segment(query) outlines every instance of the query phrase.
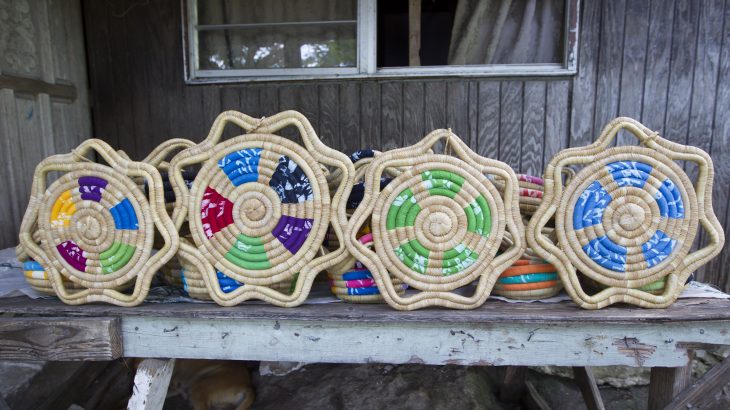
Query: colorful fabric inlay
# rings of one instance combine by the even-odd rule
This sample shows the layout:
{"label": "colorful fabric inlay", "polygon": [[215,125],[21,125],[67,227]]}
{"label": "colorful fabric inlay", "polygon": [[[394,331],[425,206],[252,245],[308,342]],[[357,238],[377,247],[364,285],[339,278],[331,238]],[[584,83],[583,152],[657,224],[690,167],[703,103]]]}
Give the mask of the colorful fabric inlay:
{"label": "colorful fabric inlay", "polygon": [[258,181],[258,167],[261,155],[262,148],[250,148],[248,149],[243,149],[230,153],[218,161],[218,166],[228,177],[234,186],[238,186],[250,182]]}
{"label": "colorful fabric inlay", "polygon": [[668,257],[673,251],[677,243],[677,240],[673,239],[660,230],[657,230],[653,236],[648,241],[642,245],[642,250],[648,267],[650,268],[660,263]]}
{"label": "colorful fabric inlay", "polygon": [[134,254],[136,247],[132,245],[125,244],[115,241],[110,248],[100,254],[100,262],[103,273],[111,273],[118,270],[127,264]]}
{"label": "colorful fabric inlay", "polygon": [[313,225],[313,219],[299,218],[286,215],[282,215],[276,226],[272,231],[272,233],[286,248],[290,253],[295,254],[297,253],[309,235]]}
{"label": "colorful fabric inlay", "polygon": [[347,294],[350,295],[356,296],[357,295],[375,295],[380,294],[379,289],[376,287],[368,287],[364,288],[347,288]]}
{"label": "colorful fabric inlay", "polygon": [[280,156],[278,165],[269,182],[270,187],[274,189],[281,199],[282,203],[299,203],[313,200],[313,192],[311,183],[302,168],[295,162],[286,156]]}
{"label": "colorful fabric inlay", "polygon": [[531,273],[527,274],[505,277],[501,277],[498,279],[498,283],[510,284],[525,283],[532,283],[546,281],[550,281],[557,280],[557,273]]}
{"label": "colorful fabric inlay", "polygon": [[41,264],[35,261],[31,260],[27,261],[23,261],[23,269],[27,271],[43,271],[44,269]]}
{"label": "colorful fabric inlay", "polygon": [[221,195],[214,189],[210,187],[206,187],[201,204],[201,217],[203,229],[205,234],[208,239],[225,227],[233,223],[233,218],[232,213],[233,207],[233,203],[229,200]]}
{"label": "colorful fabric inlay", "polygon": [[84,252],[77,244],[70,240],[69,240],[55,246],[59,253],[67,263],[75,269],[79,271],[84,272],[86,268],[87,259]]}
{"label": "colorful fabric inlay", "polygon": [[612,198],[597,180],[588,186],[581,194],[576,203],[573,213],[573,227],[577,230],[589,226],[595,225],[601,222],[605,210]]}
{"label": "colorful fabric inlay", "polygon": [[236,265],[245,269],[260,270],[271,268],[271,264],[266,253],[266,251],[261,239],[247,236],[243,234],[239,234],[234,245],[225,256],[225,258]]}
{"label": "colorful fabric inlay", "polygon": [[536,184],[537,185],[544,185],[544,180],[541,178],[535,176],[524,174],[518,174],[518,177],[519,181]]}
{"label": "colorful fabric inlay", "polygon": [[350,160],[354,163],[362,159],[366,158],[370,158],[374,157],[374,151],[371,149],[363,149],[353,152],[350,156]]}
{"label": "colorful fabric inlay", "polygon": [[583,250],[590,258],[601,266],[608,269],[619,272],[625,272],[626,259],[627,249],[615,243],[609,238],[605,236],[601,236],[601,237],[591,240],[587,245],[583,246]]}
{"label": "colorful fabric inlay", "polygon": [[359,270],[353,270],[346,273],[342,275],[343,280],[347,281],[352,280],[361,280],[374,279],[370,271],[365,269],[361,269]]}
{"label": "colorful fabric inlay", "polygon": [[114,220],[116,229],[137,230],[138,228],[138,220],[132,204],[128,198],[125,198],[109,210]]}
{"label": "colorful fabric inlay", "polygon": [[[573,229],[578,230],[601,223],[604,211],[612,200],[611,196],[598,181],[594,181],[581,193],[573,211]],[[583,247],[583,251],[595,262],[604,268],[619,272],[625,272],[628,249],[617,244],[605,236],[594,237]],[[633,187],[646,190],[646,184],[652,177],[653,166],[637,161],[615,161],[605,166],[618,187]],[[672,180],[666,178],[656,188],[655,200],[661,217],[678,219],[684,218],[685,214],[682,198],[679,190]],[[648,268],[655,266],[668,258],[675,248],[677,241],[661,231],[656,231],[653,236],[641,246],[642,251]]]}
{"label": "colorful fabric inlay", "polygon": [[229,293],[235,290],[244,285],[244,284],[227,276],[221,272],[217,270],[217,279],[219,283],[220,289],[225,293]]}
{"label": "colorful fabric inlay", "polygon": [[76,212],[76,208],[72,198],[72,193],[70,190],[62,193],[56,200],[51,210],[50,224],[52,228],[68,227],[72,216]]}
{"label": "colorful fabric inlay", "polygon": [[479,255],[462,244],[459,244],[454,248],[444,252],[444,259],[442,264],[444,277],[446,276],[460,272],[466,269],[475,263]]}
{"label": "colorful fabric inlay", "polygon": [[420,206],[417,203],[412,191],[408,187],[395,198],[388,211],[386,222],[386,228],[389,230],[401,227],[413,226],[417,215],[421,210]]}
{"label": "colorful fabric inlay", "polygon": [[108,185],[108,181],[102,178],[97,177],[93,176],[86,176],[78,178],[79,187],[79,191],[81,195],[81,199],[86,200],[91,200],[96,202],[100,202],[102,197],[102,192],[106,187]]}
{"label": "colorful fabric inlay", "polygon": [[394,251],[396,256],[407,266],[416,272],[424,274],[428,263],[429,250],[421,245],[416,239],[402,244]]}

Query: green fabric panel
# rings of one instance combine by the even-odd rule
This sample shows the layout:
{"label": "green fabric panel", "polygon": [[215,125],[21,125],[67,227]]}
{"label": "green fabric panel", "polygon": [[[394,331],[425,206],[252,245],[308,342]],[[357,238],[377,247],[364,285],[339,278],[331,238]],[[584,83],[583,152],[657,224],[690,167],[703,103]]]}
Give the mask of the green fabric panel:
{"label": "green fabric panel", "polygon": [[665,279],[663,278],[658,281],[654,282],[651,283],[638,288],[640,290],[649,292],[650,291],[655,291],[664,289],[665,285]]}
{"label": "green fabric panel", "polygon": [[271,267],[271,265],[268,259],[264,261],[250,261],[239,258],[238,255],[234,254],[231,249],[225,256],[226,259],[236,265],[245,269],[256,270],[260,270],[267,269]]}
{"label": "green fabric panel", "polygon": [[[407,188],[400,193],[392,203],[388,211],[386,222],[386,229],[390,230],[397,228],[397,219],[401,208],[406,204],[411,203],[413,196],[413,192]],[[403,219],[405,220],[405,215]]]}
{"label": "green fabric panel", "polygon": [[481,194],[475,199],[478,205],[482,212],[483,218],[482,231],[480,234],[483,236],[488,237],[491,232],[492,227],[491,210],[485,198]]}
{"label": "green fabric panel", "polygon": [[475,263],[478,256],[479,255],[463,245],[458,246],[445,252],[443,263],[442,262],[443,275],[446,276],[460,272],[466,269],[470,266]]}
{"label": "green fabric panel", "polygon": [[224,257],[237,266],[247,269],[258,270],[266,269],[271,267],[270,261],[260,238],[251,237],[243,234],[239,234],[234,245]]}
{"label": "green fabric panel", "polygon": [[455,198],[457,192],[452,191],[446,188],[432,188],[428,190],[431,195],[439,195],[448,197],[452,199]]}
{"label": "green fabric panel", "polygon": [[476,217],[474,212],[472,208],[474,204],[469,204],[468,206],[464,208],[464,211],[466,215],[467,223],[467,231],[470,232],[475,232],[477,224],[476,223]]}
{"label": "green fabric panel", "polygon": [[429,251],[418,243],[415,239],[411,241],[403,244],[399,247],[395,249],[396,256],[407,266],[413,270],[420,273],[425,273],[425,270],[428,263],[428,257]]}
{"label": "green fabric panel", "polygon": [[104,273],[111,273],[118,270],[127,264],[134,254],[136,247],[132,245],[124,244],[118,242],[114,242],[110,249],[101,253],[100,258],[100,264]]}

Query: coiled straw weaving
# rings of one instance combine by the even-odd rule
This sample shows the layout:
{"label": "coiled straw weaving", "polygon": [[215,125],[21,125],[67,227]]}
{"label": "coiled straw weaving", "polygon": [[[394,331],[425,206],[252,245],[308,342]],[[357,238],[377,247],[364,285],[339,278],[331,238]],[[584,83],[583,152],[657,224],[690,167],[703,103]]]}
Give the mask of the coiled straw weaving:
{"label": "coiled straw weaving", "polygon": [[[528,229],[528,240],[537,253],[556,266],[570,296],[583,308],[596,309],[618,302],[623,302],[651,308],[667,307],[678,297],[686,280],[693,271],[719,253],[724,242],[724,234],[713,211],[711,202],[713,174],[712,162],[708,154],[700,149],[667,141],[635,120],[627,118],[618,118],[606,126],[596,142],[589,146],[562,150],[548,165],[545,175],[545,196]],[[621,128],[637,136],[641,146],[610,147],[612,140]],[[607,288],[594,295],[586,294],[579,281],[578,272]],[[676,161],[696,162],[699,172],[694,185]],[[562,182],[561,170],[571,165],[584,167],[566,187]],[[554,215],[556,222],[557,241],[551,241],[542,232],[543,225]],[[690,251],[700,225],[706,231],[707,245],[696,251]],[[664,280],[663,291],[656,291]]]}
{"label": "coiled straw weaving", "polygon": [[[375,158],[366,171],[365,180],[366,189],[362,204],[354,213],[347,231],[348,248],[370,270],[386,302],[396,309],[409,310],[435,305],[463,309],[477,308],[486,300],[499,274],[522,254],[525,247],[522,222],[519,214],[516,175],[506,164],[476,155],[450,130],[435,130],[414,146],[389,151]],[[359,242],[356,234],[372,214],[373,250]],[[402,168],[402,172],[381,191],[379,178],[391,167]],[[429,153],[429,149],[442,139],[453,148],[454,156]],[[500,255],[495,255],[506,230],[515,238],[513,245]],[[451,292],[478,279],[476,290],[472,296],[464,296]],[[396,279],[421,292],[401,297]],[[495,186],[486,175],[505,181],[504,200]]]}
{"label": "coiled straw weaving", "polygon": [[[229,111],[221,114],[216,120],[207,139],[199,144],[182,152],[173,158],[170,168],[174,192],[177,199],[173,219],[179,228],[187,220],[195,246],[184,244],[180,248],[201,262],[197,267],[207,284],[213,300],[222,305],[234,305],[249,299],[259,299],[281,306],[297,306],[305,299],[317,274],[342,260],[346,255],[342,246],[327,255],[317,256],[329,224],[338,238],[342,237],[342,227],[347,223],[342,196],[350,193],[354,169],[346,156],[323,145],[306,119],[296,111],[288,111],[263,119],[256,119],[237,112]],[[339,169],[342,175],[339,187],[331,200],[323,165]],[[304,147],[272,133],[287,126],[295,126],[300,133]],[[239,126],[249,133],[219,143],[224,126],[229,123]],[[182,176],[182,168],[201,163],[201,168],[189,192]],[[244,285],[226,292],[221,286],[219,278],[229,278]],[[279,283],[296,279],[293,292],[281,292]]]}
{"label": "coiled straw weaving", "polygon": [[[56,293],[67,304],[79,304],[98,301],[127,306],[139,304],[146,297],[152,277],[159,267],[171,258],[178,246],[177,233],[164,208],[161,176],[152,165],[132,161],[119,154],[102,141],[91,139],[84,142],[70,154],[50,156],[38,165],[34,175],[30,201],[20,229],[20,242],[25,252],[44,267]],[[150,187],[149,200],[135,182],[136,177],[143,179]],[[152,256],[152,245],[157,233],[165,244]],[[64,278],[85,289],[71,292],[65,285]],[[86,156],[92,152],[101,157],[108,165],[93,162]],[[48,173],[56,171],[61,176],[47,186]],[[32,237],[36,224],[41,233],[40,245]],[[133,283],[134,287],[131,293],[122,293],[118,289]]]}

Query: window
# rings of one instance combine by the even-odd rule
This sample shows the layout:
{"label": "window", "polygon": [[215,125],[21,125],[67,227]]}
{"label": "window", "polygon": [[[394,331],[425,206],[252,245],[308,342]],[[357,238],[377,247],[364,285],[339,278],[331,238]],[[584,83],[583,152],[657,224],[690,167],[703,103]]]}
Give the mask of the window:
{"label": "window", "polygon": [[183,0],[185,5],[184,26],[184,43],[186,47],[186,79],[190,82],[244,81],[325,78],[399,77],[406,76],[464,76],[567,75],[575,73],[577,44],[578,0],[306,0]]}

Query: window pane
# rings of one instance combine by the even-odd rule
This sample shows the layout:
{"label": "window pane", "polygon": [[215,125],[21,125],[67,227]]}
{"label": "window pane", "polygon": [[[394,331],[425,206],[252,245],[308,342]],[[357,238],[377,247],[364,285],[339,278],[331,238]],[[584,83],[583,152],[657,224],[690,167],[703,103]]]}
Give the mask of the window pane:
{"label": "window pane", "polygon": [[356,24],[331,24],[333,25],[281,26],[266,28],[253,28],[229,30],[207,30],[199,32],[199,65],[201,69],[208,70],[282,68],[351,67],[356,67],[357,48],[356,43]]}
{"label": "window pane", "polygon": [[509,64],[558,63],[563,62],[563,49],[565,0],[494,0],[490,1],[470,0],[425,0],[421,2],[420,27],[409,27],[409,0],[378,0],[378,67],[396,67],[414,65],[409,55],[409,35],[421,39],[417,55],[421,66]]}
{"label": "window pane", "polygon": [[203,25],[236,24],[293,22],[311,21],[355,20],[357,15],[357,0],[308,0],[304,1],[280,0],[198,0],[198,24]]}

